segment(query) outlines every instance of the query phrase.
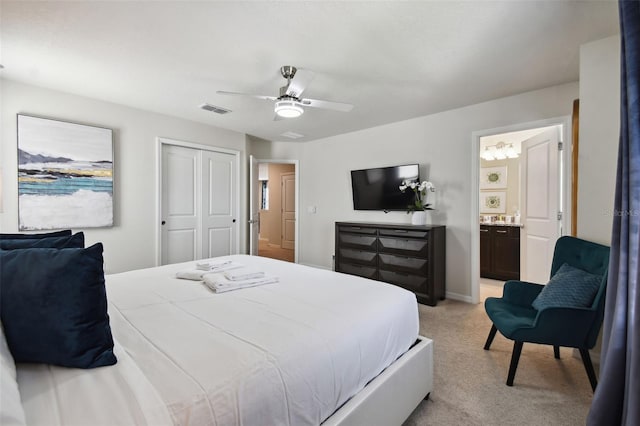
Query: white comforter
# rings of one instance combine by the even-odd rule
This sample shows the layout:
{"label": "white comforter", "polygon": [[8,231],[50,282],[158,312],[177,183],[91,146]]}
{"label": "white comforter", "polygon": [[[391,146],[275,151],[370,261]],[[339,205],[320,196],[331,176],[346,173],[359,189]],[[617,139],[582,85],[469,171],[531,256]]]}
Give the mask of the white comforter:
{"label": "white comforter", "polygon": [[418,336],[418,315],[414,294],[394,286],[343,274],[264,258],[238,255],[226,257],[278,277],[280,283],[217,294],[213,293],[201,282],[175,279],[175,272],[195,267],[195,263],[172,265],[106,276],[109,310],[118,364],[93,370],[80,370],[41,366],[18,366],[18,379],[28,423],[36,425],[160,424],[203,425],[318,425],[412,345]]}

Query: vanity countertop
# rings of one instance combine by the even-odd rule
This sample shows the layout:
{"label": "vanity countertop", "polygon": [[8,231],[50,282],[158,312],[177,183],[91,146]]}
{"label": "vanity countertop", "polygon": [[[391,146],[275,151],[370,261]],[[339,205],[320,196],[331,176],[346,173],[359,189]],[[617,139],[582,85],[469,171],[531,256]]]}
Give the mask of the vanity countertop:
{"label": "vanity countertop", "polygon": [[525,226],[522,224],[508,223],[488,222],[486,223],[478,223],[482,226],[489,226],[508,227],[517,227],[522,228]]}

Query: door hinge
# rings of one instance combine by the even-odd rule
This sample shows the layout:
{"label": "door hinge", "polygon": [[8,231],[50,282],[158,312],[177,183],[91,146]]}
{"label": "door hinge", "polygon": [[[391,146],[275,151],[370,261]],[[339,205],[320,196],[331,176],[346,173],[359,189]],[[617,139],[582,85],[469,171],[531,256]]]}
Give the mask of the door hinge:
{"label": "door hinge", "polygon": [[557,220],[560,221],[563,219],[563,212],[558,212],[557,215]]}
{"label": "door hinge", "polygon": [[562,151],[564,146],[563,147],[563,142],[558,142],[558,150],[561,151]]}

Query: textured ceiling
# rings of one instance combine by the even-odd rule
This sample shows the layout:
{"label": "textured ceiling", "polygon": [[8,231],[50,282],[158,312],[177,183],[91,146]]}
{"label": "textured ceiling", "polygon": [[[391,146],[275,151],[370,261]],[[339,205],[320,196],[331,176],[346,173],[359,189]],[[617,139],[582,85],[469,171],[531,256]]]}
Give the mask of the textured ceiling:
{"label": "textured ceiling", "polygon": [[[5,67],[1,75],[9,79],[202,122],[272,140],[289,140],[281,135],[288,131],[306,135],[297,141],[316,139],[420,116],[545,87],[578,80],[580,44],[619,33],[616,1],[416,1],[328,2],[324,1],[142,2],[39,2],[2,0],[0,14],[0,61]],[[274,121],[272,102],[217,95],[217,89],[276,96],[283,81],[278,68],[284,64],[313,70],[317,75],[303,95],[310,98],[352,103],[355,107],[349,114],[308,108],[301,118]],[[232,114],[218,115],[197,108],[206,102],[232,110]]]}

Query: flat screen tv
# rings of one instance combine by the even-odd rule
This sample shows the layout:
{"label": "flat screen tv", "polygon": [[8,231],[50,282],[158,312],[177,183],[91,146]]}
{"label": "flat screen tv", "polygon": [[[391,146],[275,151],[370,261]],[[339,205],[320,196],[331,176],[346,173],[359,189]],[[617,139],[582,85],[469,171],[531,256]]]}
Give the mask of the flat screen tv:
{"label": "flat screen tv", "polygon": [[403,180],[419,181],[419,164],[411,164],[397,166],[357,170],[351,171],[351,176],[354,210],[382,210],[386,211],[401,210],[407,210],[408,205],[413,204],[414,200],[414,195],[413,191],[406,191],[403,193],[398,189]]}

